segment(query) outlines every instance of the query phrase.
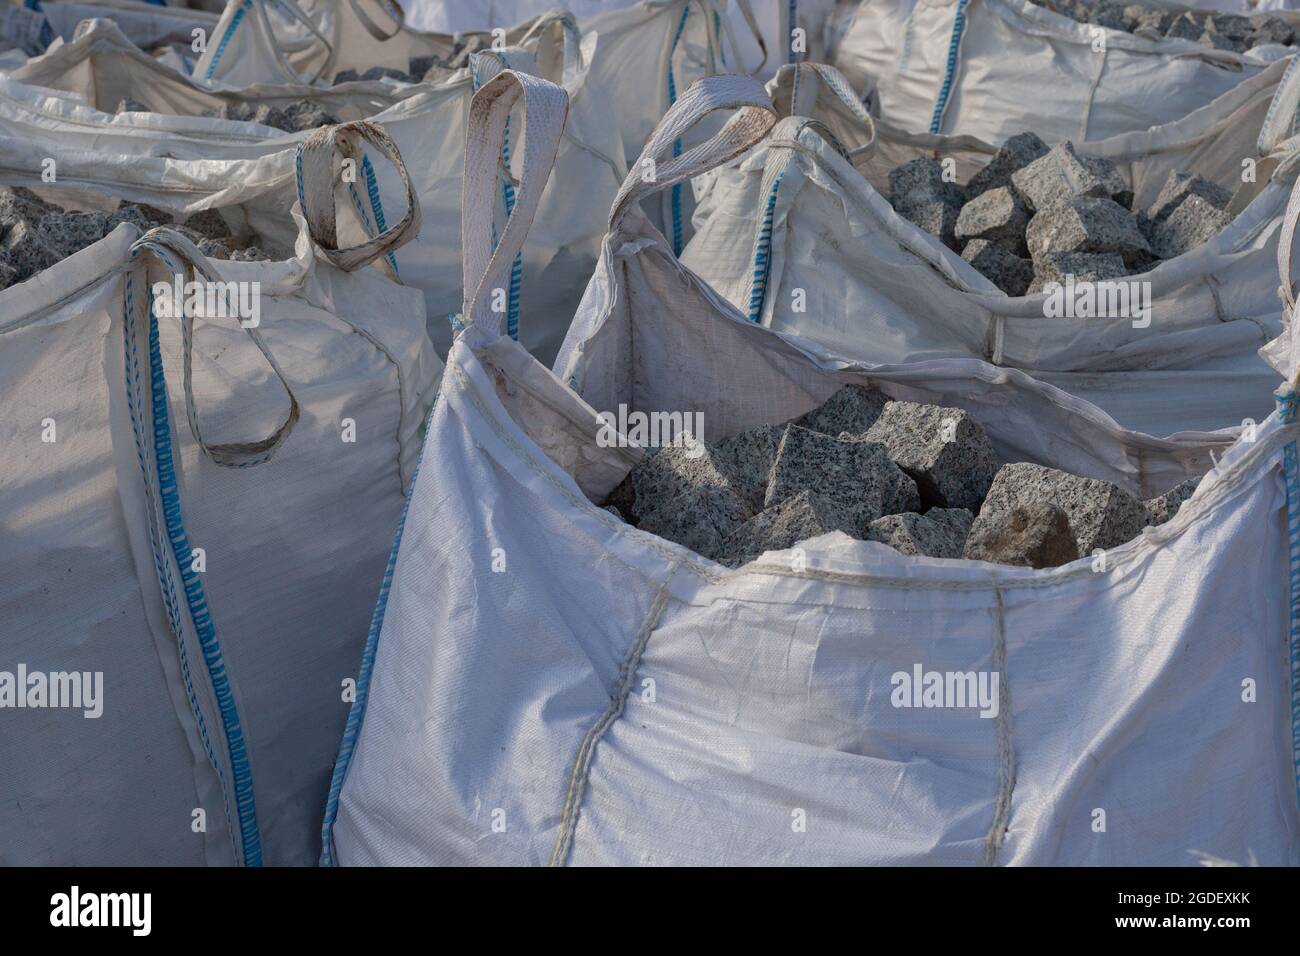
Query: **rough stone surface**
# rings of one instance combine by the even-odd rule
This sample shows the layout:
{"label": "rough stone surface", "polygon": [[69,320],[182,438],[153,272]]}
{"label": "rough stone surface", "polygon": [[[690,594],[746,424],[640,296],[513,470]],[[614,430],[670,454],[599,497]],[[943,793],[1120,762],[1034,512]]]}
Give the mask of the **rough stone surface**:
{"label": "rough stone surface", "polygon": [[17,270],[6,264],[4,261],[0,260],[0,291],[20,281]]}
{"label": "rough stone surface", "polygon": [[1118,253],[1128,266],[1138,266],[1149,262],[1152,251],[1133,218],[1120,205],[1107,198],[1079,197],[1066,204],[1050,207],[1035,214],[1026,231],[1026,240],[1031,256],[1036,260],[1053,252]]}
{"label": "rough stone surface", "polygon": [[1244,16],[1232,14],[1217,14],[1209,17],[1205,28],[1221,36],[1241,41],[1245,40],[1252,34],[1252,22],[1250,18]]}
{"label": "rough stone surface", "polygon": [[120,100],[115,110],[115,114],[121,114],[127,112],[149,112],[149,109],[138,101],[129,97],[127,97]]}
{"label": "rough stone surface", "polygon": [[1090,22],[1105,28],[1129,32],[1134,29],[1137,24],[1136,18],[1129,15],[1127,7],[1119,3],[1103,2],[1095,9]]}
{"label": "rough stone surface", "polygon": [[1065,512],[1080,555],[1089,555],[1094,549],[1115,547],[1135,538],[1150,521],[1146,508],[1141,501],[1111,483],[1073,475],[1033,463],[1015,463],[1003,466],[998,472],[983,504],[975,525],[990,522],[1005,526],[1015,508],[1043,502],[1054,504]]}
{"label": "rough stone surface", "polygon": [[803,541],[838,530],[855,537],[859,532],[851,516],[833,501],[810,491],[803,491],[759,513],[742,524],[728,535],[721,548],[721,562],[734,568],[754,560],[766,551],[786,550]]}
{"label": "rough stone surface", "polygon": [[841,509],[852,522],[856,534],[861,535],[870,522],[886,514],[919,510],[920,502],[915,482],[892,462],[881,445],[865,440],[845,441],[795,425],[788,425],[783,432],[772,469],[764,502],[767,509],[803,491],[811,491]]}
{"label": "rough stone surface", "polygon": [[1049,147],[1033,132],[1025,132],[1007,139],[988,164],[972,176],[965,187],[968,201],[992,189],[1010,186],[1013,174],[1049,152]]}
{"label": "rough stone surface", "polygon": [[877,442],[883,446],[889,458],[915,481],[923,506],[931,508],[961,508],[977,512],[998,470],[997,457],[982,426],[964,410],[902,401],[891,401],[865,436],[866,442]]}
{"label": "rough stone surface", "polygon": [[1131,5],[1125,9],[1132,14],[1134,21],[1133,33],[1148,39],[1158,39],[1164,36],[1168,28],[1177,17],[1177,12],[1150,9],[1135,5]]}
{"label": "rough stone surface", "polygon": [[1190,497],[1199,484],[1200,478],[1188,478],[1163,495],[1143,501],[1152,525],[1161,525],[1175,516],[1185,501]]}
{"label": "rough stone surface", "polygon": [[1133,191],[1114,163],[1104,157],[1090,156],[1081,156],[1083,162],[1103,185],[1106,195],[1126,209],[1131,209],[1134,196]]}
{"label": "rough stone surface", "polygon": [[605,510],[621,521],[625,520],[619,509],[615,506],[611,505],[606,505],[603,510]]}
{"label": "rough stone surface", "polygon": [[1201,34],[1199,40],[1200,44],[1218,50],[1226,50],[1239,53],[1247,52],[1248,46],[1246,41],[1223,35],[1208,29]]}
{"label": "rough stone surface", "polygon": [[1077,559],[1080,554],[1066,511],[1049,501],[1035,501],[1013,507],[996,515],[982,515],[975,519],[964,547],[963,556],[969,559],[1036,568],[1056,567]]}
{"label": "rough stone surface", "polygon": [[962,558],[966,538],[975,517],[969,510],[932,508],[924,514],[908,513],[884,516],[870,523],[866,531],[866,540],[882,542],[906,555],[919,555],[940,558]]}
{"label": "rough stone surface", "polygon": [[37,230],[38,236],[55,254],[59,261],[104,238],[108,227],[108,215],[99,212],[85,213],[48,213],[41,221]]}
{"label": "rough stone surface", "polygon": [[194,214],[186,219],[182,225],[186,228],[193,231],[203,238],[219,239],[231,235],[231,230],[217,209],[208,209]]}
{"label": "rough stone surface", "polygon": [[1006,246],[983,239],[974,239],[967,243],[962,250],[962,257],[1003,292],[1012,297],[1025,295],[1034,277],[1034,268],[1031,262],[1009,250]]}
{"label": "rough stone surface", "polygon": [[933,158],[919,158],[903,164],[891,171],[890,176],[891,201],[896,203],[901,200],[920,196],[961,204],[966,199],[963,190],[954,182],[944,180],[942,164]]}
{"label": "rough stone surface", "polygon": [[960,202],[931,197],[914,195],[898,200],[894,205],[896,212],[917,227],[941,240],[944,244],[955,250],[960,249],[954,232],[961,209]]}
{"label": "rough stone surface", "polygon": [[1024,249],[1024,233],[1029,221],[1030,215],[1020,198],[1008,187],[999,187],[986,191],[963,206],[955,226],[955,237],[963,242],[978,238],[1000,243],[1016,254]]}
{"label": "rough stone surface", "polygon": [[1167,38],[1198,41],[1203,32],[1202,24],[1189,12],[1184,12],[1171,22],[1165,32]]}
{"label": "rough stone surface", "polygon": [[390,78],[402,82],[408,83],[413,82],[412,76],[405,72],[393,67],[375,66],[359,74],[355,69],[349,69],[337,72],[332,85],[348,82],[363,81],[376,81]]}
{"label": "rough stone surface", "polygon": [[291,103],[284,108],[283,112],[286,122],[293,131],[303,131],[315,129],[323,126],[339,124],[339,120],[331,114],[318,102],[304,99]]}
{"label": "rough stone surface", "polygon": [[721,553],[722,540],[733,530],[751,516],[751,510],[718,462],[714,450],[704,444],[702,454],[696,454],[701,446],[682,444],[664,448],[641,463],[632,473],[633,494],[630,501],[613,494],[607,503],[616,505],[624,515],[632,515],[641,529],[680,544],[706,557],[716,559]]}
{"label": "rough stone surface", "polygon": [[784,429],[780,426],[763,426],[733,435],[717,444],[716,453],[719,466],[727,473],[733,484],[745,499],[751,510],[756,512],[762,509],[769,477],[781,435]]}
{"label": "rough stone surface", "polygon": [[1266,17],[1257,20],[1254,24],[1254,29],[1249,42],[1252,47],[1265,44],[1277,44],[1285,46],[1291,45],[1294,40],[1294,30],[1287,22],[1278,17]]}
{"label": "rough stone surface", "polygon": [[1080,197],[1110,198],[1114,183],[1098,175],[1095,169],[1096,161],[1087,161],[1077,153],[1072,143],[1064,142],[1053,147],[1045,154],[1011,176],[1012,185],[1032,212],[1042,211],[1057,205],[1064,205]]}
{"label": "rough stone surface", "polygon": [[1147,216],[1152,223],[1163,222],[1188,195],[1198,195],[1217,208],[1226,209],[1232,198],[1231,192],[1218,184],[1192,174],[1173,171],[1165,181],[1156,199],[1147,210]]}
{"label": "rough stone surface", "polygon": [[889,400],[882,392],[872,386],[844,385],[818,407],[793,420],[794,425],[836,437],[845,432],[855,436],[862,436],[878,418]]}
{"label": "rough stone surface", "polygon": [[1173,258],[1193,249],[1214,237],[1231,221],[1229,215],[1198,194],[1188,194],[1164,220],[1153,225],[1151,246],[1156,255],[1165,259]]}
{"label": "rough stone surface", "polygon": [[1122,257],[1115,253],[1094,254],[1065,252],[1054,252],[1034,260],[1034,277],[1027,294],[1041,292],[1046,285],[1053,282],[1065,284],[1067,276],[1073,276],[1076,282],[1097,282],[1121,277],[1128,274]]}

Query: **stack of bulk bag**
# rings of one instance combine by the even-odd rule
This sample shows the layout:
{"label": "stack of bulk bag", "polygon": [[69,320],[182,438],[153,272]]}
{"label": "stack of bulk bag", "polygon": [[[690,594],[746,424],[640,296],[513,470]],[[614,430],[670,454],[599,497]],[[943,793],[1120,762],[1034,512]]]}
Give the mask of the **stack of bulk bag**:
{"label": "stack of bulk bag", "polygon": [[[413,235],[420,223],[416,205],[379,238],[351,248],[336,243],[334,183],[342,158],[356,154],[362,138],[400,165],[400,156],[378,127],[356,124],[320,130],[303,145],[300,194],[306,198],[295,258],[278,262],[207,261],[181,234],[160,228],[143,236],[130,224],[23,283],[0,292],[0,445],[6,449],[0,481],[0,621],[0,671],[102,673],[97,718],[69,709],[6,709],[0,743],[0,864],[310,864],[319,851],[319,819],[355,668],[395,525],[416,466],[420,428],[442,368],[425,336],[422,296],[364,265]],[[200,278],[240,284],[238,318],[217,317],[205,306],[197,318],[173,319],[160,290]]]}
{"label": "stack of bulk bag", "polygon": [[[550,21],[523,47],[484,51],[442,82],[412,85],[409,94],[369,119],[383,127],[405,156],[420,157],[408,170],[424,216],[422,233],[393,254],[400,281],[425,293],[430,336],[441,355],[448,349],[453,331],[448,319],[461,305],[460,188],[465,110],[475,88],[504,67],[536,73],[546,64],[548,75],[565,86],[573,105],[555,176],[546,186],[539,225],[507,292],[508,324],[515,331],[521,298],[528,298],[536,320],[518,325],[517,333],[526,346],[547,361],[554,357],[597,257],[606,222],[606,210],[625,173],[610,87],[593,82],[592,72],[602,54],[592,33],[575,41],[571,20]],[[41,188],[45,159],[55,159],[58,185],[86,189],[188,215],[207,208],[223,208],[274,248],[291,246],[295,232],[289,215],[296,145],[307,133],[286,133],[255,124],[200,117],[126,113],[111,117],[40,89],[0,80],[0,182]],[[387,213],[405,202],[405,186],[393,170],[360,157],[351,199],[368,217],[372,232],[383,229]],[[246,102],[279,101],[296,96],[301,87],[263,86],[242,94]],[[504,222],[513,188],[504,171],[498,194],[497,221]],[[511,158],[513,144],[503,149],[503,169],[518,166]]]}
{"label": "stack of bulk bag", "polygon": [[[1268,413],[1276,376],[1256,354],[1282,327],[1274,276],[1278,233],[1297,168],[1296,105],[1300,100],[1300,71],[1279,61],[1208,106],[1172,124],[1078,146],[1080,154],[1110,158],[1134,187],[1134,210],[1149,206],[1172,170],[1197,173],[1234,191],[1235,220],[1205,244],[1139,275],[1119,278],[1149,292],[1150,311],[1084,319],[1049,309],[1050,292],[1009,298],[954,251],[896,214],[886,197],[889,170],[920,156],[956,159],[957,181],[965,183],[995,150],[974,138],[904,134],[885,122],[854,116],[852,99],[843,100],[844,82],[831,68],[804,65],[783,71],[771,89],[786,114],[793,93],[804,115],[784,118],[763,146],[706,182],[695,236],[681,260],[756,323],[810,339],[852,359],[886,364],[962,355],[1019,368],[1102,407],[1124,426],[1152,434],[1235,426]],[[1242,183],[1243,159],[1252,162],[1257,181]],[[837,147],[826,134],[831,127],[847,138]]]}
{"label": "stack of bulk bag", "polygon": [[358,81],[327,89],[300,84],[254,84],[236,89],[211,88],[138,48],[111,20],[86,20],[73,40],[54,44],[49,51],[6,74],[8,78],[24,84],[64,92],[101,111],[113,114],[124,101],[133,101],[151,112],[196,118],[206,111],[219,110],[226,104],[247,103],[280,107],[306,99],[320,105],[329,115],[343,122],[366,118],[419,91],[415,86],[399,86],[378,81]]}
{"label": "stack of bulk bag", "polygon": [[[907,131],[972,135],[998,144],[1018,132],[1034,131],[1047,142],[1099,140],[1177,120],[1265,69],[1269,63],[1255,55],[1212,49],[1190,40],[1164,38],[1157,40],[1077,22],[1026,0],[864,0],[832,60],[859,92],[870,96],[881,114]],[[1032,95],[1032,109],[1026,109],[1026,97]],[[1299,25],[1300,18],[1283,14]]]}
{"label": "stack of bulk bag", "polygon": [[[851,362],[749,322],[681,264],[636,205],[646,193],[694,175],[755,143],[774,122],[761,87],[742,77],[703,79],[680,99],[646,147],[662,175],[653,185],[631,175],[616,201],[602,260],[552,375],[510,342],[475,300],[450,357],[385,594],[336,772],[337,810],[327,810],[325,860],[348,864],[1197,863],[1195,851],[1244,862],[1295,863],[1300,856],[1286,668],[1288,560],[1300,547],[1286,540],[1282,453],[1300,430],[1275,415],[1252,444],[1233,444],[1173,521],[1109,552],[1104,571],[1085,559],[1048,571],[916,557],[835,533],[801,543],[800,554],[773,551],[735,572],[625,524],[597,505],[643,454],[598,441],[597,410],[703,412],[707,439],[807,412],[848,382],[872,382],[892,397],[962,406],[981,420],[1001,454],[1084,472],[1134,490],[1162,487],[1207,468],[1226,436],[1160,441],[1124,431],[1098,410],[1021,374],[964,358],[894,368]],[[916,665],[997,672],[1003,694],[996,720],[967,711],[907,711],[890,706],[890,674]],[[693,122],[722,107],[743,110],[704,148],[674,161],[670,143]],[[1108,808],[1108,833],[1093,832],[1093,807]],[[1258,701],[1242,703],[1242,677],[1257,681]]]}

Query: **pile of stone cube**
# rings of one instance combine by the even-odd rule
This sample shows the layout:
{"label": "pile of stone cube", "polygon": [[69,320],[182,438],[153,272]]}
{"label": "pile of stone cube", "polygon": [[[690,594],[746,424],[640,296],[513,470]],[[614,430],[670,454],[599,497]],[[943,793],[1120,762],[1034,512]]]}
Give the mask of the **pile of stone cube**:
{"label": "pile of stone cube", "polygon": [[333,79],[333,85],[351,82],[392,80],[403,83],[437,82],[457,70],[456,64],[466,64],[469,50],[458,40],[456,50],[450,58],[443,59],[431,54],[411,57],[408,62],[408,71],[403,71],[393,67],[375,66],[361,72],[351,69],[339,71]]}
{"label": "pile of stone cube", "polygon": [[246,239],[237,238],[218,212],[210,210],[196,214],[180,223],[173,223],[168,213],[143,204],[121,203],[114,213],[65,211],[62,207],[44,200],[26,188],[0,188],[0,289],[22,282],[105,237],[123,222],[130,222],[145,231],[165,224],[185,234],[209,257],[247,261],[269,258]]}
{"label": "pile of stone cube", "polygon": [[732,568],[825,534],[839,531],[855,539],[879,542],[906,554],[942,558],[966,558],[1038,568],[1056,566],[1129,541],[1146,527],[1168,521],[1197,486],[1193,478],[1151,501],[1141,501],[1109,482],[1081,477],[1031,463],[1001,464],[981,424],[962,409],[891,400],[873,386],[845,385],[820,406],[792,421],[750,429],[711,445],[693,437],[654,451],[611,493],[604,506],[622,520]]}
{"label": "pile of stone cube", "polygon": [[1030,131],[1010,138],[964,187],[950,181],[940,160],[924,157],[907,162],[890,172],[890,201],[898,214],[943,242],[1010,297],[1034,294],[1051,282],[1104,280],[1149,271],[1159,260],[1177,257],[1215,236],[1230,220],[1226,210],[1233,196],[1226,189],[1206,179],[1177,171],[1171,174],[1151,207],[1133,214],[1133,191],[1114,163],[1102,158],[1079,154],[1069,141],[1050,147]]}
{"label": "pile of stone cube", "polygon": [[1296,43],[1295,29],[1282,18],[1268,13],[1247,16],[1236,14],[1156,8],[1107,0],[1097,3],[1090,0],[1033,0],[1036,4],[1080,22],[1131,33],[1152,40],[1167,38],[1190,40],[1211,48],[1242,53],[1266,45],[1292,46]]}
{"label": "pile of stone cube", "polygon": [[[312,100],[302,99],[281,107],[261,103],[254,103],[238,101],[226,103],[219,109],[206,110],[200,115],[224,119],[258,123],[288,132],[301,132],[339,123],[338,119],[326,111],[319,103]],[[123,112],[128,100],[118,107],[118,112]]]}

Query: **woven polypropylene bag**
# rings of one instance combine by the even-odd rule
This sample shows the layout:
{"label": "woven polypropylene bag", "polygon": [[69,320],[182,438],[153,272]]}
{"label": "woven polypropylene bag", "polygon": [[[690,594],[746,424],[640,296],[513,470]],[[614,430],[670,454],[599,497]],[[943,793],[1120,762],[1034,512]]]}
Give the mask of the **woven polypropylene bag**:
{"label": "woven polypropylene bag", "polygon": [[[321,249],[300,215],[296,257],[278,262],[207,261],[185,237],[164,228],[141,237],[130,224],[21,284],[0,291],[0,347],[5,371],[0,440],[9,452],[0,470],[6,546],[0,550],[0,650],[7,669],[103,673],[102,716],[90,720],[71,710],[7,710],[0,740],[0,862],[11,864],[309,864],[319,855],[319,825],[345,704],[395,525],[416,466],[420,428],[442,368],[425,334],[422,296],[367,267],[346,271],[329,262],[359,265],[346,249]],[[200,277],[240,283],[260,304],[254,327],[210,315],[179,322],[151,308],[154,285]],[[343,126],[307,143],[304,151],[332,154],[349,135],[381,137],[379,130]],[[410,229],[409,216],[364,251],[377,257]],[[312,195],[310,209],[333,201]]]}
{"label": "woven polypropylene bag", "polygon": [[[1175,123],[1079,146],[1080,153],[1111,159],[1134,187],[1134,210],[1149,207],[1171,171],[1197,173],[1236,193],[1233,222],[1198,248],[1121,281],[1149,297],[1147,314],[1131,306],[1087,319],[1051,313],[1048,293],[1009,298],[951,249],[899,216],[887,200],[889,170],[920,156],[954,159],[957,180],[962,183],[992,155],[993,146],[972,138],[903,133],[887,121],[856,118],[841,97],[843,82],[832,69],[808,65],[782,73],[770,88],[785,118],[757,151],[715,173],[697,207],[697,232],[681,260],[756,323],[810,339],[845,357],[880,364],[965,355],[1021,369],[1098,405],[1127,427],[1156,435],[1236,426],[1268,415],[1277,376],[1256,353],[1281,330],[1282,314],[1276,291],[1276,251],[1287,199],[1296,174],[1295,104],[1300,73],[1279,62],[1212,104]],[[1257,173],[1254,182],[1243,183],[1243,159]],[[803,102],[791,110],[792,92]]]}
{"label": "woven polypropylene bag", "polygon": [[[996,143],[1029,129],[1049,142],[1097,140],[1173,121],[1210,102],[1262,70],[1285,49],[1273,46],[1267,55],[1214,50],[1190,40],[1149,38],[1078,22],[1026,0],[864,0],[836,51],[833,61],[861,94],[872,96],[882,115],[907,131],[972,135]],[[1295,14],[1281,14],[1299,24]]]}

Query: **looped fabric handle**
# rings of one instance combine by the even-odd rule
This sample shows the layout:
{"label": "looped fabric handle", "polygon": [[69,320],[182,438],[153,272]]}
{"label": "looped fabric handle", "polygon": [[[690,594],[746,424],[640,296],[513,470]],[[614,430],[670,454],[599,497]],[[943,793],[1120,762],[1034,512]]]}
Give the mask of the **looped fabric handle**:
{"label": "looped fabric handle", "polygon": [[[275,5],[303,25],[325,48],[326,56],[317,70],[303,82],[307,85],[314,85],[324,75],[335,59],[335,50],[333,45],[294,0],[269,0]],[[290,77],[298,78],[299,74],[291,65],[281,45],[280,40],[269,20],[263,7],[258,5],[258,14],[262,19],[264,27],[282,67]]]}
{"label": "looped fabric handle", "polygon": [[[352,271],[398,248],[418,235],[422,218],[419,200],[399,150],[382,126],[363,120],[318,129],[298,145],[296,167],[299,202],[313,243],[331,264],[346,271]],[[396,168],[406,193],[407,207],[405,216],[397,223],[362,243],[342,248],[338,247],[336,187],[341,180],[344,160],[352,160],[354,173],[360,170],[363,157],[362,141],[369,143],[381,152]]]}
{"label": "looped fabric handle", "polygon": [[1292,259],[1294,251],[1294,242],[1298,219],[1300,219],[1300,177],[1296,177],[1282,221],[1277,250],[1277,258],[1280,284],[1278,292],[1288,318],[1294,313],[1296,288],[1292,273]]}
{"label": "looped fabric handle", "polygon": [[384,32],[380,27],[363,9],[362,0],[349,0],[349,5],[360,23],[373,38],[381,42],[385,42],[397,36],[403,29],[405,24],[403,11],[398,5],[387,0],[377,0],[377,4],[393,19],[394,25],[391,32]]}
{"label": "looped fabric handle", "polygon": [[[569,99],[563,88],[543,79],[506,69],[484,84],[472,98],[468,120],[462,198],[462,241],[464,304],[461,321],[467,326],[477,324],[500,334],[502,314],[492,311],[492,289],[506,288],[515,256],[521,251],[552,169],[568,113]],[[500,158],[507,123],[514,105],[522,97],[524,102],[522,167],[516,189],[514,206],[494,248],[493,227]]]}
{"label": "looped fabric handle", "polygon": [[[235,319],[258,348],[284,389],[289,405],[285,419],[267,436],[256,441],[210,444],[203,438],[192,383],[192,349],[194,316],[182,307],[175,310],[181,323],[183,352],[183,371],[182,380],[187,418],[191,433],[200,449],[214,464],[224,467],[246,467],[266,462],[284,442],[299,420],[301,407],[281,368],[257,330]],[[134,258],[146,249],[185,283],[199,276],[207,283],[222,281],[212,273],[203,254],[187,237],[172,229],[160,227],[149,231],[132,246],[132,254]],[[139,301],[150,302],[150,296],[142,296]]]}
{"label": "looped fabric handle", "polygon": [[[666,113],[650,136],[641,154],[616,195],[609,218],[609,232],[615,231],[627,209],[647,196],[716,167],[746,151],[765,137],[778,119],[773,104],[760,83],[749,76],[737,74],[720,74],[696,80]],[[739,111],[711,138],[666,161],[659,160],[672,156],[672,143],[714,111],[735,109]]]}
{"label": "looped fabric handle", "polygon": [[[563,58],[563,78],[567,82],[574,73],[582,70],[585,66],[582,56],[581,45],[581,34],[575,15],[561,7],[556,7],[536,17],[516,45],[525,46],[532,40],[541,38],[543,33],[549,30],[553,32],[558,29],[561,53]],[[540,64],[542,57],[539,51],[538,59]]]}

